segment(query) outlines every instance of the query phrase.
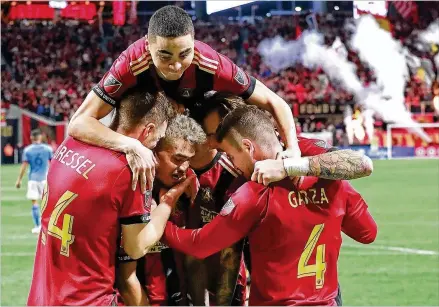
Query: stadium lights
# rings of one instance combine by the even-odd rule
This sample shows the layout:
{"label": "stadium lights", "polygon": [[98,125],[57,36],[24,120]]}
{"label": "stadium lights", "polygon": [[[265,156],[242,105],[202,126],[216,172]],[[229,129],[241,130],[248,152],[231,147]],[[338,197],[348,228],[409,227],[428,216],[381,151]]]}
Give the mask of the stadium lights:
{"label": "stadium lights", "polygon": [[49,1],[49,5],[51,8],[58,9],[63,9],[67,7],[67,1]]}
{"label": "stadium lights", "polygon": [[267,13],[266,16],[267,17],[271,17],[271,13]]}
{"label": "stadium lights", "polygon": [[334,6],[334,10],[337,11],[339,10],[339,6]]}
{"label": "stadium lights", "polygon": [[300,7],[295,7],[295,11],[298,12],[299,12],[303,9]]}

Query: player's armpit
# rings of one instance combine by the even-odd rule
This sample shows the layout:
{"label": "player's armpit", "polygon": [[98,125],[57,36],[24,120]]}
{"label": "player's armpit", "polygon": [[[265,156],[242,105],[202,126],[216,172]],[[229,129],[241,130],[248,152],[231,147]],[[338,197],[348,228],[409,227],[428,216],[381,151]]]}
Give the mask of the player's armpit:
{"label": "player's armpit", "polygon": [[309,157],[309,170],[306,175],[318,177],[333,180],[348,180],[360,178],[368,176],[373,172],[373,164],[370,158],[359,152],[351,150],[338,150],[311,157]]}
{"label": "player's armpit", "polygon": [[146,294],[136,275],[137,261],[131,261],[133,262],[120,263],[118,272],[117,281],[117,286],[120,293],[126,306],[145,306],[149,305],[148,299]]}

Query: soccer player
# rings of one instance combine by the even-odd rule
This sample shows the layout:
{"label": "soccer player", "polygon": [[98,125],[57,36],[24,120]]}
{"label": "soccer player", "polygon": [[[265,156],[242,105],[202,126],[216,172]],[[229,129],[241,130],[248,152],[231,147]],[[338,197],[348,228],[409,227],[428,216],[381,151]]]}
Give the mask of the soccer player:
{"label": "soccer player", "polygon": [[[244,306],[246,297],[246,279],[245,266],[242,258],[243,242],[239,242],[204,260],[199,260],[191,256],[185,256],[185,262],[187,274],[188,289],[193,305],[198,306],[206,305],[205,294],[206,289],[210,292],[209,303],[218,306],[236,305]],[[200,186],[194,205],[189,210],[186,228],[196,229],[207,224],[218,214],[225,203],[235,189],[235,181],[238,176],[237,172],[225,154],[211,148],[208,143],[197,145],[196,153],[189,163],[197,176]]]}
{"label": "soccer player", "polygon": [[[148,247],[152,246],[161,237],[166,222],[176,201],[189,184],[189,180],[176,186],[163,195],[157,208],[149,215],[151,200],[150,194],[142,194],[139,187],[134,192],[131,188],[131,173],[124,155],[118,152],[90,145],[69,137],[59,147],[53,158],[42,200],[42,227],[37,246],[32,283],[28,299],[28,305],[112,305],[117,304],[114,285],[116,253],[121,232],[123,237],[123,246],[128,255],[135,259],[144,255]],[[173,113],[171,105],[163,95],[152,95],[143,91],[131,91],[124,96],[110,128],[128,137],[137,139],[143,144],[152,148],[164,134],[167,124]]]}
{"label": "soccer player", "polygon": [[[367,209],[367,205],[360,195],[346,181],[321,179],[314,177],[296,177],[296,180],[285,179],[267,187],[259,183],[250,181],[241,186],[225,205],[218,216],[201,229],[193,230],[180,229],[169,222],[166,228],[164,238],[171,247],[200,258],[206,257],[239,240],[248,234],[252,261],[252,284],[249,305],[336,305],[338,290],[337,263],[342,239],[341,231],[359,242],[367,244],[374,241],[377,233],[377,226]],[[249,180],[254,170],[256,160],[275,159],[282,148],[269,117],[257,108],[249,106],[235,108],[224,120],[217,133],[217,138],[237,169]],[[297,170],[295,176],[307,175]]]}
{"label": "soccer player", "polygon": [[46,183],[46,179],[50,160],[52,159],[53,152],[50,146],[42,143],[42,135],[40,129],[36,129],[31,132],[31,138],[32,144],[26,147],[24,150],[22,158],[22,163],[16,184],[15,183],[16,188],[20,188],[24,174],[28,166],[30,166],[28,177],[28,188],[26,197],[32,202],[32,217],[34,222],[34,226],[32,229],[32,233],[39,233],[41,228],[40,223],[40,210],[37,201],[41,199],[44,187]]}
{"label": "soccer player", "polygon": [[[118,287],[126,305],[144,305],[148,303],[154,306],[173,305],[187,305],[186,295],[183,272],[183,258],[180,253],[176,253],[171,249],[159,242],[151,248],[145,256],[137,261],[123,254],[119,256],[119,266]],[[195,145],[205,143],[206,137],[202,129],[193,119],[183,115],[178,115],[169,125],[164,138],[160,140],[155,152],[158,164],[152,195],[153,199],[159,200],[159,193],[162,188],[169,188],[185,179],[189,168],[189,160],[195,155]],[[178,201],[171,215],[170,219],[179,226],[184,226],[186,221],[186,214],[190,201],[183,195]]]}
{"label": "soccer player", "polygon": [[[251,179],[257,182],[263,183],[267,185],[271,182],[278,181],[288,176],[293,176],[294,174],[286,174],[286,169],[284,164],[293,171],[297,168],[307,171],[307,175],[336,180],[350,180],[369,176],[373,170],[373,164],[370,158],[360,152],[351,150],[340,150],[334,147],[329,146],[325,141],[321,140],[298,137],[298,145],[304,159],[268,159],[265,161],[257,161]],[[242,98],[232,94],[216,92],[212,94],[207,95],[203,102],[190,109],[192,116],[202,123],[210,148],[218,148],[219,144],[216,140],[216,132],[223,119],[233,110],[238,107],[245,105]]]}
{"label": "soccer player", "polygon": [[183,10],[175,6],[165,6],[154,13],[149,21],[148,36],[142,37],[131,45],[116,59],[111,68],[89,94],[72,118],[68,129],[69,135],[84,142],[126,153],[129,164],[133,171],[133,189],[139,178],[143,191],[152,186],[155,162],[152,152],[143,146],[139,142],[112,131],[98,121],[114,108],[125,91],[137,84],[153,90],[162,90],[175,101],[189,106],[203,98],[204,93],[213,90],[231,92],[244,98],[247,103],[255,105],[271,112],[279,125],[279,131],[287,149],[282,155],[294,157],[300,157],[300,152],[297,145],[295,126],[291,110],[285,101],[260,82],[246,73],[226,57],[218,53],[209,46],[194,39],[194,27],[190,16]]}

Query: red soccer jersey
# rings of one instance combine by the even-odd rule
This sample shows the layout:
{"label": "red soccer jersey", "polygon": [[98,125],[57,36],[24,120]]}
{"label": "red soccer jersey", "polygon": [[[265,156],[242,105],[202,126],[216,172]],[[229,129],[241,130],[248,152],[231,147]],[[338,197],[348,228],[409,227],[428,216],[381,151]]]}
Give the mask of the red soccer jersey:
{"label": "red soccer jersey", "polygon": [[127,48],[116,60],[110,69],[93,89],[100,98],[111,105],[116,106],[119,99],[127,90],[139,84],[151,91],[163,90],[170,97],[176,101],[188,105],[201,100],[206,92],[213,90],[220,91],[226,91],[247,98],[253,93],[256,81],[236,65],[228,58],[218,53],[209,46],[195,39],[194,51],[195,55],[191,64],[178,81],[165,81],[157,75],[148,46],[148,41],[146,37],[142,37]]}
{"label": "red soccer jersey", "polygon": [[168,222],[165,232],[165,238],[169,245],[185,253],[203,258],[212,254],[248,235],[252,260],[252,284],[249,305],[334,305],[338,290],[337,262],[342,240],[341,233],[342,227],[347,226],[352,237],[360,238],[365,243],[373,241],[376,235],[377,228],[375,222],[368,212],[366,203],[347,181],[333,181],[304,176],[297,186],[287,179],[267,187],[254,182],[247,182],[235,193],[212,222],[198,230],[180,229]]}
{"label": "red soccer jersey", "polygon": [[133,192],[131,188],[131,173],[124,155],[116,152],[83,143],[68,137],[59,147],[52,160],[42,201],[41,230],[37,246],[32,283],[27,305],[109,305],[115,303],[116,299],[114,286],[116,253],[120,236],[120,224],[146,223],[149,219],[148,210],[150,198],[143,195],[139,188]]}

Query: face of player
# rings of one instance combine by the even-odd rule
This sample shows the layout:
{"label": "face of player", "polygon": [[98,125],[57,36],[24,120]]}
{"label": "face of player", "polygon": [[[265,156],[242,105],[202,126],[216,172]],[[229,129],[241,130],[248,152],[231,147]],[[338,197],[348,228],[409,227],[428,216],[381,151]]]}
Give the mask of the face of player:
{"label": "face of player", "polygon": [[180,182],[186,178],[186,173],[189,167],[189,161],[195,154],[195,149],[193,145],[186,141],[181,139],[175,141],[174,144],[167,144],[156,153],[157,160],[158,164],[156,168],[156,176],[161,182],[161,183],[167,187],[171,187]]}
{"label": "face of player", "polygon": [[206,134],[207,138],[207,144],[210,148],[214,149],[215,148],[219,148],[219,144],[216,140],[216,135],[215,137],[216,132],[221,120],[219,115],[218,112],[214,111],[214,112],[209,113],[205,118],[203,122],[203,128]]}
{"label": "face of player", "polygon": [[254,164],[256,163],[255,154],[255,149],[251,141],[247,139],[243,139],[237,144],[232,144],[230,137],[226,137],[220,144],[220,149],[226,152],[230,160],[234,165],[237,170],[247,179],[250,180],[254,169]]}
{"label": "face of player", "polygon": [[149,47],[153,62],[160,76],[165,80],[174,81],[180,79],[187,68],[191,65],[194,55],[194,39],[189,33],[188,35],[172,38],[168,38],[157,36],[155,42],[150,42]]}

